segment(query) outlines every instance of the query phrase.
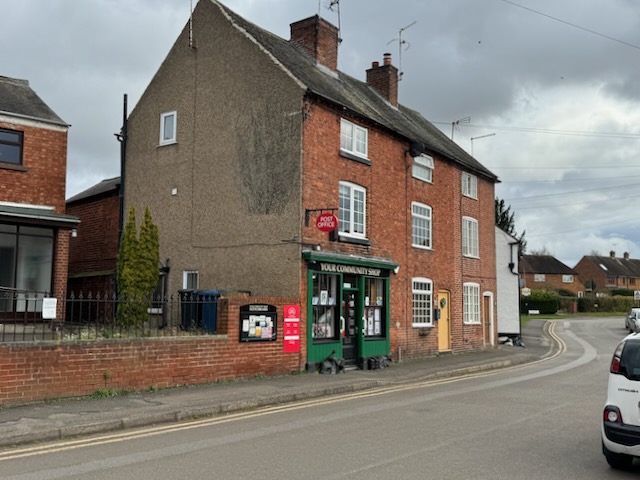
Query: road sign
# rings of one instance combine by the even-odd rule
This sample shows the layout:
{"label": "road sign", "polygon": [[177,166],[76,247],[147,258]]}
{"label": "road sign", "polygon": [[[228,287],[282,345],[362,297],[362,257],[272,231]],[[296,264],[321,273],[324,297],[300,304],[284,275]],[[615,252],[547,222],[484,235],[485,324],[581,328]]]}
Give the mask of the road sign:
{"label": "road sign", "polygon": [[531,289],[527,287],[525,287],[521,289],[521,292],[522,296],[530,296],[531,294]]}

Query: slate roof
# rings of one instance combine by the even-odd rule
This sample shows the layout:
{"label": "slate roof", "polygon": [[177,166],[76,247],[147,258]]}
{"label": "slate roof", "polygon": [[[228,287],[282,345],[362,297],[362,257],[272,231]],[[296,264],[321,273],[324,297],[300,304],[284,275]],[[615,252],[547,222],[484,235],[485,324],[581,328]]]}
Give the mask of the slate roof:
{"label": "slate roof", "polygon": [[244,30],[279,61],[295,77],[306,86],[307,91],[374,122],[406,138],[408,142],[422,144],[426,152],[434,152],[463,167],[494,182],[498,181],[497,176],[490,171],[416,111],[401,105],[397,109],[392,106],[381,96],[365,83],[339,71],[335,72],[336,76],[318,67],[313,59],[298,46],[271,33],[246,20],[215,0],[210,0],[224,11],[238,27]]}
{"label": "slate roof", "polygon": [[572,269],[552,256],[550,255],[522,255],[519,264],[519,270],[521,274],[548,274],[571,275],[576,275],[577,273]]}
{"label": "slate roof", "polygon": [[27,80],[16,79],[8,77],[0,76],[0,114],[22,117],[68,127],[69,125],[60,118],[31,88]]}
{"label": "slate roof", "polygon": [[110,179],[106,179],[74,196],[66,200],[67,204],[99,195],[113,191],[118,191],[121,183],[119,176]]}
{"label": "slate roof", "polygon": [[628,258],[619,258],[608,256],[585,256],[584,258],[592,262],[600,268],[605,275],[609,276],[635,278],[640,278],[640,260]]}

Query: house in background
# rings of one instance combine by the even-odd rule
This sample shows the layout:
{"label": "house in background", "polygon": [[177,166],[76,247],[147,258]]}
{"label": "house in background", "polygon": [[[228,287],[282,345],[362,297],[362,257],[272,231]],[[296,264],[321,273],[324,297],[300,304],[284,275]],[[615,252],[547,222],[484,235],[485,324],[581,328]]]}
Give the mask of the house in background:
{"label": "house in background", "polygon": [[[255,295],[294,299],[300,305],[301,343],[297,362],[310,369],[332,354],[348,363],[364,365],[373,357],[416,358],[445,352],[481,349],[496,343],[496,271],[494,187],[497,177],[415,111],[398,103],[398,72],[389,54],[366,70],[364,82],[338,71],[339,30],[317,15],[291,24],[291,40],[282,39],[243,19],[215,0],[201,0],[193,12],[191,24],[186,26],[128,119],[124,207],[149,208],[160,232],[160,255],[172,261],[167,285],[171,294],[192,284],[206,289],[249,290]],[[282,335],[274,343],[246,348],[263,348],[263,357],[282,361]]]}
{"label": "house in background", "polygon": [[580,276],[586,292],[596,295],[609,295],[612,289],[619,289],[640,290],[640,260],[630,258],[629,253],[625,252],[621,258],[616,256],[615,252],[611,251],[609,256],[583,256],[574,269]]}
{"label": "house in background", "polygon": [[[28,81],[0,76],[0,260],[0,315],[6,318],[17,313],[40,312],[43,302],[32,300],[45,294],[60,297],[66,291],[69,241],[71,233],[78,225],[78,218],[65,214],[65,199],[68,125],[30,88]],[[63,302],[58,302],[57,317],[62,318]]]}
{"label": "house in background", "polygon": [[67,213],[79,218],[81,222],[77,228],[77,235],[71,239],[69,249],[69,275],[67,292],[76,296],[81,293],[85,296],[90,295],[112,295],[116,289],[115,278],[118,249],[119,216],[120,194],[120,176],[105,180],[66,200]]}
{"label": "house in background", "polygon": [[584,287],[578,277],[578,273],[551,255],[522,255],[520,261],[519,268],[519,272],[523,280],[523,285],[531,289],[544,289],[558,291],[564,290],[569,291],[578,296],[584,295]]}
{"label": "house in background", "polygon": [[497,289],[497,321],[498,335],[513,338],[521,337],[520,311],[520,276],[518,272],[519,264],[520,242],[500,228],[496,226],[496,267]]}

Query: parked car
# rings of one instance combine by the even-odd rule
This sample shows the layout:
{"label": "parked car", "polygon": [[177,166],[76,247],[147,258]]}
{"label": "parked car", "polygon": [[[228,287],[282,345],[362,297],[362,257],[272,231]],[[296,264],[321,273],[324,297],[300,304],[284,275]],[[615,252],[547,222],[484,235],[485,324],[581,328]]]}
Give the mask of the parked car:
{"label": "parked car", "polygon": [[604,408],[602,426],[602,451],[608,463],[612,468],[625,469],[630,467],[634,457],[640,457],[640,333],[634,333],[625,337],[616,348],[611,362],[606,403]]}
{"label": "parked car", "polygon": [[640,332],[640,308],[631,308],[627,313],[625,317],[625,329],[632,333],[636,332]]}

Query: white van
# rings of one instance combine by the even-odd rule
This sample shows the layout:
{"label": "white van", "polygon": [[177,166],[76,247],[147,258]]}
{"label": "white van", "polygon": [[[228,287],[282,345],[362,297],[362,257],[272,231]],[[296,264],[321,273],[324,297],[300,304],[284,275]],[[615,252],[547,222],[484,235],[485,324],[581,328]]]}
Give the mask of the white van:
{"label": "white van", "polygon": [[633,333],[624,338],[615,350],[611,364],[608,385],[607,399],[604,409],[602,427],[602,449],[607,461],[611,467],[618,469],[626,469],[631,466],[634,457],[640,457],[640,333]]}

